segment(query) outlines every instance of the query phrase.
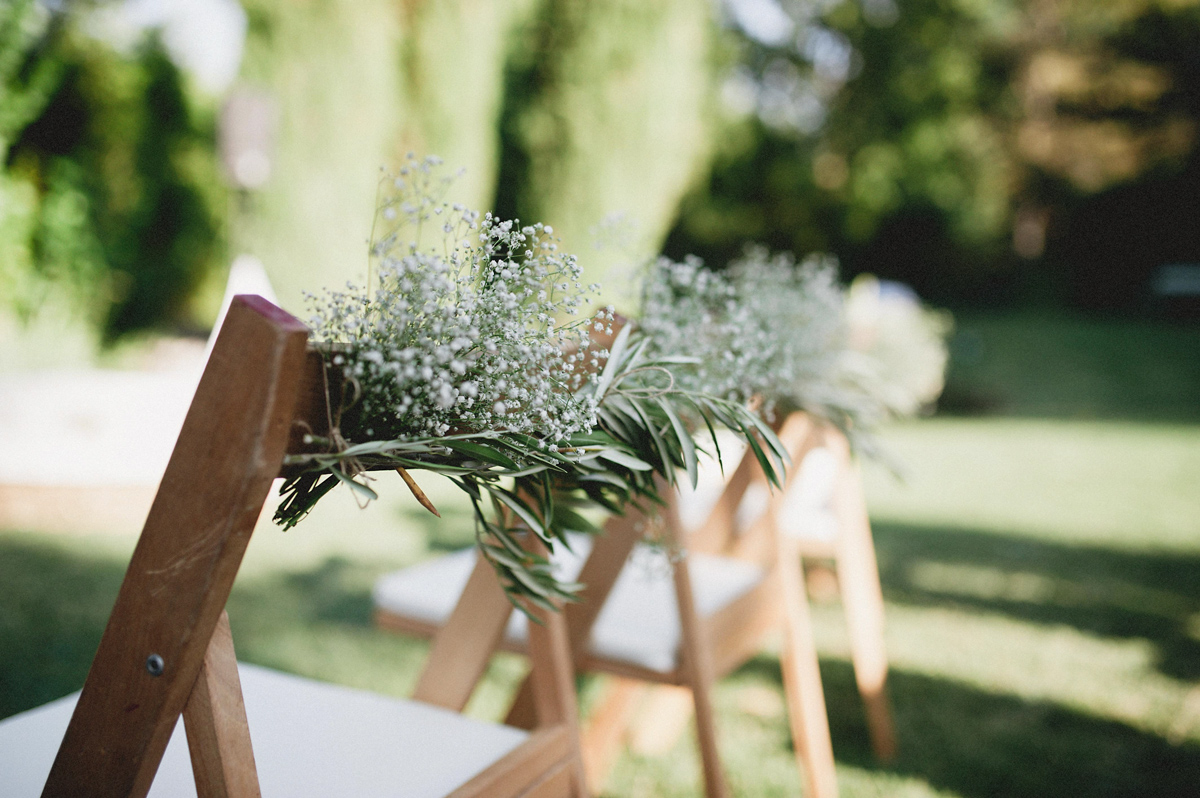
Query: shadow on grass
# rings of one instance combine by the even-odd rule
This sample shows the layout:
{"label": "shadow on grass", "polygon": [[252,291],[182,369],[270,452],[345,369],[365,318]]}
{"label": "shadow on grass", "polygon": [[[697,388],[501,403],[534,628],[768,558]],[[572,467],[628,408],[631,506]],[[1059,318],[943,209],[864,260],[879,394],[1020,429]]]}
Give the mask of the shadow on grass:
{"label": "shadow on grass", "polygon": [[1200,609],[1200,555],[1127,551],[1109,548],[1059,544],[987,531],[887,523],[874,524],[882,584],[888,602],[920,606],[955,606],[1000,613],[1035,623],[1069,625],[1090,633],[1112,637],[1145,639],[1156,647],[1158,668],[1167,675],[1188,680],[1200,678],[1200,642],[1189,628]]}
{"label": "shadow on grass", "polygon": [[[1200,746],[1191,743],[1175,746],[1160,737],[1115,721],[1101,719],[1054,704],[987,692],[959,682],[905,671],[892,671],[888,684],[895,714],[900,753],[894,762],[880,765],[871,754],[862,708],[850,663],[826,660],[821,665],[836,761],[872,771],[884,771],[921,779],[933,786],[969,798],[1109,798],[1143,796],[1195,796],[1200,779]],[[762,656],[745,665],[738,675],[767,679],[783,691],[778,663]]]}
{"label": "shadow on grass", "polygon": [[126,562],[108,558],[74,555],[55,545],[0,539],[0,718],[41,705],[80,688],[86,676],[125,572]]}
{"label": "shadow on grass", "polygon": [[[69,550],[70,541],[0,538],[0,719],[40,705],[82,687],[127,567],[125,560]],[[376,573],[368,567],[336,556],[307,571],[278,573],[236,583],[228,603],[239,659],[293,671],[368,684],[380,679],[386,692],[400,693],[412,675],[406,673],[422,658],[425,644],[374,631],[370,585]]]}

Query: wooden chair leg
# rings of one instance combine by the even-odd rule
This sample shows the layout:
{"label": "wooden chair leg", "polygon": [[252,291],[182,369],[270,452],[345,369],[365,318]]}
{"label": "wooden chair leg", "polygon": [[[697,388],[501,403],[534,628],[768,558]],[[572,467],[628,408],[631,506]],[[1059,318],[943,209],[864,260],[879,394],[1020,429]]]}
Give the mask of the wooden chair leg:
{"label": "wooden chair leg", "polygon": [[[567,729],[573,754],[565,765],[569,771],[569,795],[573,798],[587,798],[589,791],[582,753],[569,632],[561,604],[555,612],[530,606],[530,611],[535,620],[528,624],[529,659],[531,666],[530,682],[535,710],[539,726],[560,725]],[[537,538],[530,538],[530,550],[544,557],[549,557],[549,552]],[[550,794],[552,781],[543,789],[531,791],[531,795]]]}
{"label": "wooden chair leg", "polygon": [[[644,515],[631,509],[625,516],[612,516],[606,523],[604,534],[595,541],[592,551],[577,578],[584,587],[580,592],[578,601],[567,605],[564,610],[573,661],[577,666],[587,647],[593,625],[631,552],[640,538]],[[527,729],[532,728],[535,720],[531,687],[528,676],[518,690],[504,724]]]}
{"label": "wooden chair leg", "polygon": [[837,798],[838,789],[828,721],[800,555],[794,539],[780,535],[781,598],[785,609],[785,636],[781,662],[781,668],[788,708],[788,715],[797,761],[806,783],[806,795],[812,798]]}
{"label": "wooden chair leg", "polygon": [[869,733],[876,758],[889,762],[896,756],[896,736],[886,685],[888,667],[884,637],[884,604],[873,542],[858,470],[847,456],[835,490],[834,507],[841,533],[837,553],[837,568],[857,684],[864,703]]}
{"label": "wooden chair leg", "polygon": [[[450,618],[434,638],[431,650],[413,693],[413,699],[461,712],[469,700],[502,636],[513,608],[504,596],[503,589],[491,565],[481,557],[477,557],[476,563],[462,594]],[[470,641],[471,648],[465,649],[461,641]]]}
{"label": "wooden chair leg", "polygon": [[185,728],[197,791],[199,798],[260,798],[260,791],[240,684],[235,653],[227,614],[222,612],[205,655],[201,669],[183,712]]}
{"label": "wooden chair leg", "polygon": [[588,784],[592,794],[601,794],[611,768],[619,754],[621,744],[629,727],[631,714],[646,693],[646,683],[622,677],[606,677],[603,695],[582,732],[582,751]]}
{"label": "wooden chair leg", "polygon": [[675,590],[681,622],[681,661],[693,696],[696,730],[703,768],[706,798],[726,798],[730,795],[721,764],[717,739],[713,695],[716,681],[715,670],[712,660],[712,650],[705,626],[695,607],[686,556],[674,565]]}
{"label": "wooden chair leg", "polygon": [[518,690],[503,721],[504,725],[526,730],[532,730],[537,724],[537,717],[532,679],[527,675]]}

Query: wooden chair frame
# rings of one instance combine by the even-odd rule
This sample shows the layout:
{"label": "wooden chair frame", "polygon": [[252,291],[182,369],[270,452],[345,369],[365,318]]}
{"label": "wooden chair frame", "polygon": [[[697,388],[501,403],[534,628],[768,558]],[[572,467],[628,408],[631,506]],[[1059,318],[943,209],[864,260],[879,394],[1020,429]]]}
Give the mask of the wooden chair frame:
{"label": "wooden chair frame", "polygon": [[[610,518],[576,580],[584,585],[579,601],[565,607],[571,653],[577,670],[598,672],[617,677],[584,735],[584,756],[594,791],[598,789],[644,683],[685,687],[694,709],[706,794],[711,798],[730,795],[720,762],[713,699],[714,683],[758,652],[765,637],[782,626],[786,634],[782,666],[797,757],[811,796],[828,798],[837,794],[833,757],[800,559],[793,540],[776,534],[776,525],[767,520],[755,527],[755,540],[763,545],[736,553],[765,567],[764,578],[745,594],[707,618],[697,613],[686,556],[675,561],[672,567],[674,593],[680,614],[681,636],[679,666],[665,673],[593,654],[587,646],[593,626],[648,520],[633,508],[625,515]],[[762,475],[753,457],[747,456],[733,474],[701,530],[690,535],[683,530],[674,502],[669,502],[661,518],[668,545],[685,552],[724,553],[733,537],[734,515],[748,486]],[[797,414],[779,432],[797,464],[819,440],[808,417]],[[438,633],[438,626],[377,608],[376,621],[382,628],[423,637]],[[526,728],[533,720],[532,683],[524,684],[505,722]],[[525,652],[520,641],[505,640],[499,645],[512,651]],[[768,513],[777,511],[782,492],[774,495]],[[674,495],[664,486],[663,495]]]}
{"label": "wooden chair frame", "polygon": [[[761,558],[763,548],[773,544],[787,547],[790,559],[832,561],[835,567],[847,626],[856,681],[864,706],[870,738],[875,756],[882,761],[891,761],[896,755],[895,727],[886,687],[888,664],[884,634],[884,602],[873,540],[860,471],[844,434],[830,423],[808,420],[811,429],[805,449],[792,451],[794,471],[798,474],[803,455],[813,448],[825,448],[834,456],[835,470],[831,508],[836,524],[837,535],[829,540],[793,537],[779,533],[777,521],[783,494],[775,496],[767,512],[748,529],[737,531],[732,519],[752,479],[734,473],[720,504],[698,535],[701,549],[749,559]],[[796,436],[789,430],[797,428],[805,416],[799,412],[786,419],[781,436],[795,444]],[[761,474],[752,458],[745,458],[743,464],[761,480]]]}
{"label": "wooden chair frame", "polygon": [[[738,505],[753,480],[763,476],[754,457],[747,455],[734,471],[701,529],[688,532],[680,521],[674,500],[669,502],[662,522],[669,541],[686,554],[673,562],[673,579],[681,626],[680,664],[676,671],[665,675],[590,656],[584,649],[593,624],[637,538],[624,531],[638,526],[630,517],[612,525],[625,534],[599,540],[578,580],[589,586],[581,607],[568,607],[568,625],[578,668],[647,682],[682,686],[690,692],[707,797],[720,798],[730,795],[720,759],[713,697],[716,681],[752,657],[769,634],[782,627],[785,636],[781,666],[796,757],[810,797],[831,798],[837,795],[836,774],[802,571],[791,540],[776,534],[775,524],[764,527],[756,537],[762,545],[753,551],[736,552],[738,557],[754,561],[765,569],[765,576],[754,588],[710,617],[702,617],[695,608],[686,552],[729,555],[728,547],[717,545],[722,535],[732,535]],[[611,727],[599,724],[584,744],[593,779],[606,767],[610,749],[619,739],[615,733],[636,693],[618,681],[610,706],[603,707],[598,717]],[[778,432],[793,461],[798,463],[815,443],[808,418],[798,417]],[[776,512],[782,493],[773,494],[767,514]],[[790,486],[797,476],[793,469],[784,484]]]}
{"label": "wooden chair frame", "polygon": [[[883,601],[860,475],[843,433],[800,412],[785,418],[777,431],[793,462],[782,491],[773,491],[764,513],[746,529],[739,529],[736,516],[750,485],[766,480],[755,458],[747,454],[726,482],[722,494],[699,529],[686,533],[673,507],[668,507],[664,525],[673,543],[687,551],[728,556],[754,561],[767,568],[767,575],[754,589],[709,618],[701,618],[695,610],[685,558],[674,563],[673,576],[683,635],[679,668],[668,675],[595,656],[585,650],[591,629],[639,536],[641,517],[612,518],[577,580],[586,586],[580,603],[567,607],[567,620],[577,670],[608,673],[619,678],[584,736],[584,753],[593,787],[602,779],[641,692],[628,680],[682,686],[690,692],[708,797],[729,794],[721,770],[711,697],[715,681],[752,657],[768,633],[781,627],[784,633],[781,664],[787,707],[797,760],[810,796],[826,798],[837,795],[836,775],[803,569],[803,559],[831,559],[836,563],[858,686],[863,699],[873,750],[883,762],[895,757],[895,732],[886,690],[887,661],[883,635]],[[784,535],[777,524],[787,491],[795,485],[804,457],[820,446],[832,451],[836,465],[832,506],[839,534],[829,542]],[[510,718],[527,712],[518,699]]]}
{"label": "wooden chair frame", "polygon": [[[224,608],[247,545],[274,478],[282,473],[285,452],[300,450],[304,433],[328,429],[322,360],[307,348],[308,330],[299,321],[257,296],[237,296],[229,310],[143,529],[89,673],[43,791],[43,796],[146,796],[181,712],[184,719],[199,796],[257,796],[259,789],[231,637]],[[533,731],[529,739],[452,794],[456,798],[503,796],[535,798],[585,794],[566,624],[561,614],[540,612],[530,634]],[[481,563],[449,623],[438,633],[414,698],[460,710],[479,678],[512,610],[491,568]]]}

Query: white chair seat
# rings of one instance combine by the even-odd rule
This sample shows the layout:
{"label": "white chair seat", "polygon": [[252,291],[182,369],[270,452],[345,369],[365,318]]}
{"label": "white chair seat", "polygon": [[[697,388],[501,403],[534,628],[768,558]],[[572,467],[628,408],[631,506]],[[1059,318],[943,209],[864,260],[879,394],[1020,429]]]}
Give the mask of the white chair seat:
{"label": "white chair seat", "polygon": [[[833,453],[824,447],[818,447],[808,452],[801,463],[797,477],[787,491],[776,519],[781,532],[795,538],[830,543],[837,537],[838,528],[831,504],[837,472],[837,464]],[[700,458],[697,484],[695,488],[685,483],[679,486],[679,518],[685,529],[696,530],[702,526],[718,500],[727,475],[733,473],[748,448],[741,440],[721,438],[724,469],[711,455]],[[738,530],[746,530],[766,512],[770,498],[770,489],[762,482],[754,482],[748,487],[736,511],[736,525]]]}
{"label": "white chair seat", "polygon": [[[640,543],[618,578],[594,626],[588,651],[596,657],[631,664],[667,675],[677,668],[681,631],[670,568],[664,554]],[[394,614],[436,626],[446,623],[468,579],[476,559],[475,548],[465,549],[381,577],[373,589],[376,607]],[[688,557],[697,611],[703,617],[712,615],[755,587],[765,577],[762,569],[751,562],[695,554]],[[555,570],[563,579],[576,579],[591,549],[591,539],[586,536],[571,536],[572,551],[559,550],[554,557]],[[510,643],[522,643],[526,638],[526,619],[519,613],[514,613],[505,634]]]}
{"label": "white chair seat", "polygon": [[[529,738],[525,731],[475,720],[437,707],[299,677],[241,663],[239,669],[261,791],[268,798],[351,796],[358,798],[442,798]],[[74,694],[0,722],[0,794],[8,798],[36,798],[41,792],[79,695]],[[151,798],[194,798],[196,792],[181,719],[172,737],[149,794]]]}

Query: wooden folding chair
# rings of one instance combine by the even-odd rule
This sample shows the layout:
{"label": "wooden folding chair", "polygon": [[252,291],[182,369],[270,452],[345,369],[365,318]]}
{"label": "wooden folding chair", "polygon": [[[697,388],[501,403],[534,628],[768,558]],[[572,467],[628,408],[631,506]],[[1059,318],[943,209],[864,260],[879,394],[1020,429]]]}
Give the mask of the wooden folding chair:
{"label": "wooden folding chair", "polygon": [[[808,794],[822,798],[836,795],[836,776],[800,561],[793,539],[775,535],[777,524],[767,523],[758,537],[765,545],[730,557],[715,552],[733,538],[736,510],[759,470],[744,461],[734,472],[698,533],[708,544],[696,546],[693,533],[679,520],[679,500],[669,502],[661,520],[666,550],[676,555],[667,570],[654,574],[626,561],[638,560],[639,542],[652,520],[631,509],[625,516],[612,518],[593,546],[588,540],[576,541],[574,554],[557,559],[564,577],[578,579],[584,586],[579,602],[565,608],[576,669],[614,675],[613,687],[585,733],[584,753],[594,788],[598,785],[639,694],[638,683],[682,686],[691,692],[707,796],[729,795],[720,762],[712,695],[716,680],[759,651],[766,636],[783,626],[785,633],[783,669],[796,752],[808,785]],[[376,585],[376,621],[386,629],[429,636],[438,629],[475,555],[467,549],[385,577]],[[780,433],[797,463],[816,442],[807,417],[799,416]],[[507,719],[518,726],[531,720],[531,685],[525,685]],[[511,650],[524,651],[523,626],[512,623],[502,644]],[[767,514],[778,511],[783,493],[768,501]]]}
{"label": "wooden folding chair", "polygon": [[[584,792],[566,628],[560,613],[541,613],[529,633],[537,719],[530,732],[464,718],[458,712],[478,680],[512,610],[493,572],[485,563],[472,571],[462,602],[436,638],[413,701],[398,700],[236,663],[224,607],[250,536],[286,451],[297,451],[305,431],[322,432],[326,415],[320,358],[306,349],[307,328],[260,297],[240,296],[231,307],[185,421],[82,692],[0,722],[0,793],[6,795],[81,796],[258,796],[320,796],[581,796]],[[186,729],[187,754],[175,732],[181,713]]]}
{"label": "wooden folding chair", "polygon": [[833,561],[848,630],[856,681],[864,704],[871,745],[878,760],[889,761],[896,755],[896,737],[886,686],[888,668],[884,635],[884,603],[860,471],[843,432],[825,422],[817,422],[800,412],[787,418],[780,436],[793,442],[797,439],[792,429],[809,428],[805,450],[795,449],[786,491],[769,498],[762,473],[753,458],[745,458],[729,482],[710,519],[696,534],[696,545],[703,550],[720,552],[731,556],[757,558],[772,546],[782,545],[789,549],[789,557],[805,560]]}

